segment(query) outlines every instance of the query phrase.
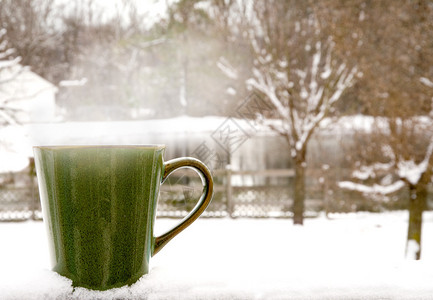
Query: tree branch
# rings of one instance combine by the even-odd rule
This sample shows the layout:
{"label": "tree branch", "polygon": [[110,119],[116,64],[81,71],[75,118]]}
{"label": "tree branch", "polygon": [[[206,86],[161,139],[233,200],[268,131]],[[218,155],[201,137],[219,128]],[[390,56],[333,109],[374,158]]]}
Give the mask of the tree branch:
{"label": "tree branch", "polygon": [[403,180],[399,180],[389,185],[386,185],[374,184],[370,186],[368,185],[356,183],[349,181],[342,181],[338,182],[338,186],[343,189],[351,190],[360,192],[364,194],[373,194],[388,195],[396,192],[405,186],[405,182]]}

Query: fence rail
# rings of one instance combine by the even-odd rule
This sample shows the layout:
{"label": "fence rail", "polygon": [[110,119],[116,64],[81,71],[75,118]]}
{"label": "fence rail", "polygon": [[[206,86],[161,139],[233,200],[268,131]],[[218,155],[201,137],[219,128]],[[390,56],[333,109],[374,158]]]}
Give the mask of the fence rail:
{"label": "fence rail", "polygon": [[[226,169],[213,171],[214,181],[214,196],[210,205],[203,214],[204,217],[271,217],[288,218],[292,216],[293,188],[294,169],[281,169],[250,171],[238,171]],[[343,191],[334,189],[334,186],[322,178],[324,174],[313,170],[307,180],[306,215],[316,215],[320,211],[336,211],[379,210],[383,208],[375,202],[367,199],[358,194],[349,194]],[[181,169],[170,175],[168,179],[161,187],[157,215],[161,217],[185,217],[196,203],[202,191],[201,178],[192,171],[187,169]],[[38,220],[42,218],[39,196],[35,177],[26,180],[29,184],[19,187],[8,185],[0,186],[0,221],[15,221],[33,219]],[[21,174],[21,177],[31,175]]]}
{"label": "fence rail", "polygon": [[0,221],[18,221],[31,219],[38,220],[42,218],[41,208],[39,199],[38,190],[36,187],[30,186],[23,187],[0,187]]}

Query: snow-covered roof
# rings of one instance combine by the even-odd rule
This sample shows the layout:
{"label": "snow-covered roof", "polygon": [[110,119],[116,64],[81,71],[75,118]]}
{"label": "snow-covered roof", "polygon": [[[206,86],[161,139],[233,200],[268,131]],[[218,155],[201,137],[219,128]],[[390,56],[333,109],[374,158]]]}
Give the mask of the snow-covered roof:
{"label": "snow-covered roof", "polygon": [[0,151],[0,173],[18,172],[24,170],[29,164],[29,158],[25,155],[20,154],[18,153],[7,151]]}
{"label": "snow-covered roof", "polygon": [[17,172],[22,170],[28,166],[29,162],[29,158],[31,155],[30,146],[25,127],[19,126],[8,126],[0,129],[0,173]]}
{"label": "snow-covered roof", "polygon": [[174,137],[178,135],[209,135],[216,131],[229,120],[244,131],[253,130],[253,129],[247,120],[215,116],[197,117],[182,116],[168,119],[157,119],[137,121],[88,122],[76,122],[33,124],[28,126],[28,132],[33,144],[43,145],[46,144],[58,144],[79,142],[80,143],[136,143],[147,138],[150,143],[154,140],[158,139],[162,136],[169,136]]}
{"label": "snow-covered roof", "polygon": [[[256,137],[260,135],[271,135],[275,134],[265,126],[256,124],[250,120],[217,116],[194,117],[186,116],[181,116],[176,118],[135,121],[91,122],[40,123],[0,129],[0,140],[13,141],[15,151],[25,157],[32,157],[32,145],[41,145],[82,144],[144,144],[165,143],[175,140],[179,137],[187,137],[210,138],[212,134],[221,130],[230,122],[231,126],[230,130],[241,129],[250,137]],[[368,116],[357,115],[342,118],[336,122],[326,119],[321,129],[321,134],[339,134],[356,130],[363,130],[368,133],[373,129],[375,118]],[[274,120],[270,122],[279,122]]]}
{"label": "snow-covered roof", "polygon": [[[366,133],[370,133],[374,131],[379,129],[383,132],[387,132],[390,122],[386,117],[375,117],[358,114],[356,115],[344,116],[340,118],[336,119],[330,118],[325,119],[321,124],[320,129],[322,133],[329,133],[333,134],[338,133],[349,133],[354,131],[358,131]],[[433,119],[429,116],[415,116],[411,118],[412,123],[411,125],[421,129],[426,127],[431,127],[433,124]],[[400,119],[397,119],[396,122],[404,122]]]}
{"label": "snow-covered roof", "polygon": [[[26,126],[27,133],[30,143],[35,145],[79,143],[85,144],[92,143],[113,143],[118,144],[127,143],[141,143],[145,141],[150,144],[157,140],[159,144],[162,139],[169,139],[181,135],[183,136],[194,135],[208,136],[221,129],[229,123],[232,131],[238,129],[243,131],[250,137],[262,135],[271,135],[276,134],[267,127],[249,120],[236,118],[216,116],[194,117],[186,116],[174,117],[176,118],[132,121],[90,122],[76,122],[54,123],[31,124]],[[336,122],[329,120],[325,120],[320,132],[326,134],[338,134],[352,132],[355,130],[362,130],[367,133],[373,130],[374,122],[378,122],[373,117],[367,116],[358,115],[342,118]],[[281,121],[270,120],[275,126]]]}
{"label": "snow-covered roof", "polygon": [[0,78],[13,78],[13,80],[8,81],[7,84],[2,84],[0,87],[0,100],[4,97],[13,98],[22,98],[31,96],[36,94],[42,91],[48,90],[52,90],[53,92],[57,92],[57,87],[53,84],[30,70],[28,67],[24,67],[18,64],[17,64],[9,68],[0,69]]}

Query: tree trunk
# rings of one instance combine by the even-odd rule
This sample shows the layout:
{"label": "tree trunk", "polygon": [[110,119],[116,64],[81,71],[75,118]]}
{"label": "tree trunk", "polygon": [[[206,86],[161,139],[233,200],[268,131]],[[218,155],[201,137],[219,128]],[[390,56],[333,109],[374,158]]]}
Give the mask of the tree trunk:
{"label": "tree trunk", "polygon": [[421,256],[421,242],[422,218],[423,212],[425,208],[427,196],[427,185],[421,182],[415,185],[410,184],[409,187],[409,215],[408,230],[406,250],[406,254],[407,258],[419,260]]}
{"label": "tree trunk", "polygon": [[296,160],[295,165],[294,191],[293,214],[294,214],[293,218],[294,224],[298,224],[303,225],[304,212],[305,192],[305,160]]}

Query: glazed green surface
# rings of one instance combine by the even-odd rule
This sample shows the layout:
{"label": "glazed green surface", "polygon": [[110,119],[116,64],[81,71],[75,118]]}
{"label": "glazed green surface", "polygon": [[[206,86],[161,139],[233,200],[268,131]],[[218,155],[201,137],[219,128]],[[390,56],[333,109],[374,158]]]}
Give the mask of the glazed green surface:
{"label": "glazed green surface", "polygon": [[148,263],[153,250],[153,225],[155,218],[156,202],[163,170],[163,147],[144,147],[134,146],[128,147],[40,147],[34,148],[44,219],[48,227],[53,269],[60,274],[72,279],[74,285],[103,290],[132,283],[148,271]]}

